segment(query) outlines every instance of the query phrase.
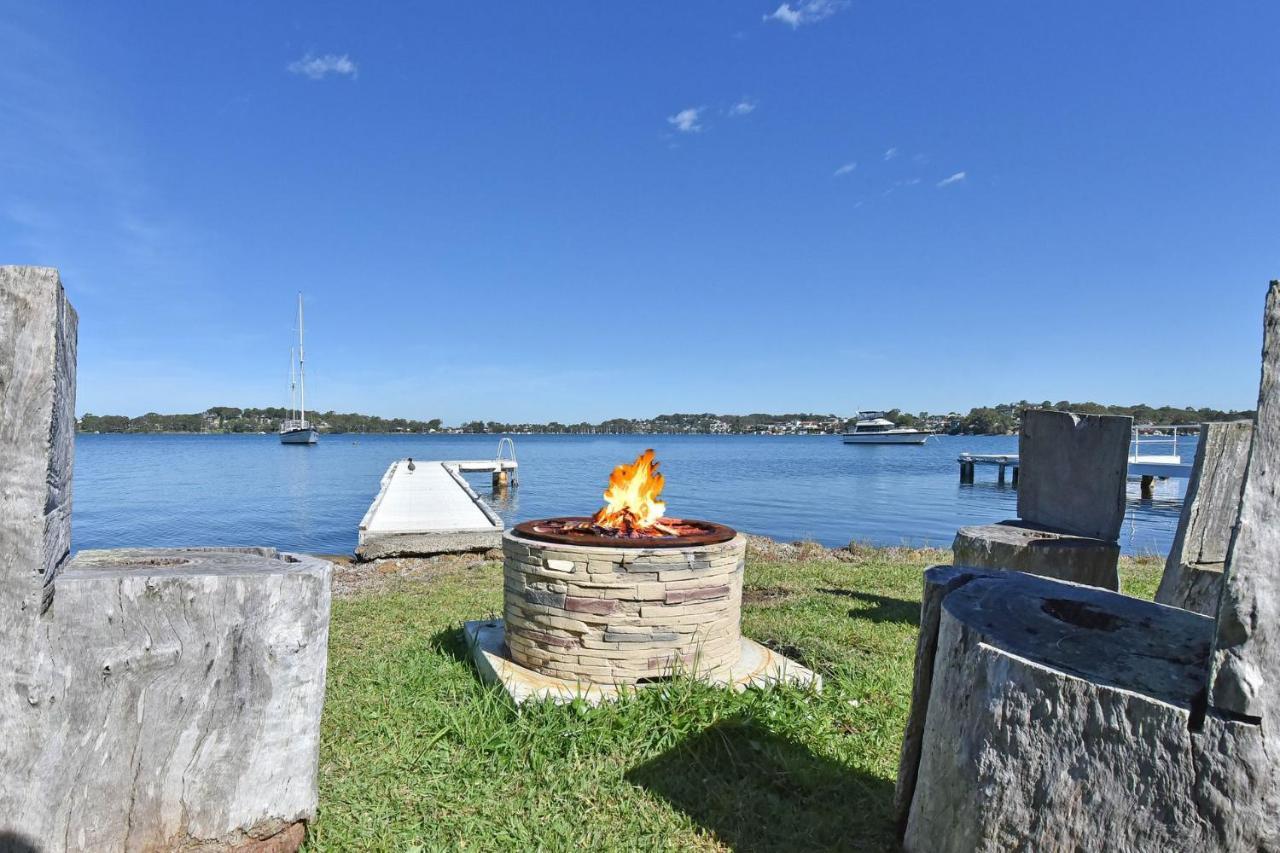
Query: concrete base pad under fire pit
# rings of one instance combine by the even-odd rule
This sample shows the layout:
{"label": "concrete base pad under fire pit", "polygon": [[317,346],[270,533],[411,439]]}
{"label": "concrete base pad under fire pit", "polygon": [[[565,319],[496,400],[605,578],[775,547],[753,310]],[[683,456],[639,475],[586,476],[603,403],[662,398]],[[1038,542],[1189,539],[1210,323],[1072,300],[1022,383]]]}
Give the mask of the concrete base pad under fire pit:
{"label": "concrete base pad under fire pit", "polygon": [[[486,683],[499,682],[517,705],[529,700],[551,699],[558,702],[569,702],[578,697],[590,705],[616,700],[627,686],[579,682],[543,675],[512,661],[506,645],[503,619],[469,621],[463,625],[464,637],[481,677]],[[815,689],[821,690],[823,680],[816,673],[748,638],[741,637],[741,657],[726,677],[703,679],[714,685],[730,687],[738,691],[781,683],[803,686],[812,684]],[[638,687],[652,686],[663,682],[649,682]]]}

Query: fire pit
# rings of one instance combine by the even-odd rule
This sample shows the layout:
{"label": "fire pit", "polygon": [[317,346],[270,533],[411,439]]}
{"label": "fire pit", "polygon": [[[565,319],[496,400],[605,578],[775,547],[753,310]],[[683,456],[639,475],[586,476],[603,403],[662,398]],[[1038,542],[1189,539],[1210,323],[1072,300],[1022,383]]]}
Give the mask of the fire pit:
{"label": "fire pit", "polygon": [[741,655],[740,615],[745,539],[731,528],[711,522],[664,517],[665,505],[658,500],[663,483],[650,449],[630,465],[621,465],[612,473],[604,507],[593,517],[554,518],[518,524],[503,537],[505,641],[512,661],[543,675],[575,682],[616,685],[641,683],[669,676],[680,670],[711,679],[726,679]]}
{"label": "fire pit", "polygon": [[504,535],[504,618],[464,622],[463,631],[481,678],[500,683],[517,704],[532,698],[595,703],[615,698],[629,686],[653,683],[678,672],[733,689],[789,683],[821,689],[822,677],[739,633],[745,542],[733,529],[714,522],[667,517],[659,497],[663,483],[651,450],[612,471],[603,508],[593,516],[544,519],[518,524]]}
{"label": "fire pit", "polygon": [[682,519],[666,519],[673,533],[641,537],[625,537],[597,527],[591,517],[566,517],[524,522],[515,526],[513,530],[519,536],[557,544],[617,547],[635,543],[630,547],[659,548],[672,548],[716,544],[734,539],[736,532],[727,526],[705,521]]}

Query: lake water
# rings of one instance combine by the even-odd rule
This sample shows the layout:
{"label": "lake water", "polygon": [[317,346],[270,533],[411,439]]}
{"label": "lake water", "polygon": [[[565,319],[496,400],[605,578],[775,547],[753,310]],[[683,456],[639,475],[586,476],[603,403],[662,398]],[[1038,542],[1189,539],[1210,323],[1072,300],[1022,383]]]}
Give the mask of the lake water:
{"label": "lake water", "polygon": [[[610,469],[653,446],[667,480],[664,494],[670,515],[709,519],[784,540],[811,538],[830,546],[856,540],[877,544],[949,546],[957,527],[1016,517],[1016,491],[995,484],[995,468],[978,468],[975,485],[959,484],[957,453],[1016,453],[1016,437],[936,437],[923,446],[846,446],[836,436],[653,436],[517,436],[520,486],[501,499],[491,495],[488,473],[468,477],[473,486],[509,523],[546,516],[591,514],[598,506]],[[383,471],[395,459],[481,459],[494,457],[497,441],[493,436],[328,435],[315,446],[282,446],[275,435],[103,435],[79,435],[76,443],[73,538],[74,549],[134,546],[261,545],[315,553],[345,553],[354,550],[359,522],[377,492]],[[1184,480],[1157,481],[1155,500],[1139,501],[1136,482],[1130,482],[1128,512],[1121,542],[1127,553],[1167,553],[1177,523]],[[1192,438],[1179,451],[1189,460],[1195,450]]]}

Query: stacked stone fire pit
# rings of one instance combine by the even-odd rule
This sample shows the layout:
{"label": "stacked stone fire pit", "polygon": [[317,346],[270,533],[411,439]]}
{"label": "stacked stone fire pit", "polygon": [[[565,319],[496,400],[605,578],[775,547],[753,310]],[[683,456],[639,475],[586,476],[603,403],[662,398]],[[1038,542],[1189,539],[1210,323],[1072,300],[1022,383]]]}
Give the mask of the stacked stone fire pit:
{"label": "stacked stone fire pit", "polygon": [[565,679],[630,684],[671,675],[677,669],[709,677],[726,676],[741,655],[740,621],[745,539],[730,528],[699,522],[712,531],[704,544],[663,543],[665,547],[645,547],[645,540],[630,540],[625,544],[567,544],[573,537],[553,532],[564,528],[553,521],[519,524],[503,538],[505,636],[512,660],[536,672]]}
{"label": "stacked stone fire pit", "polygon": [[515,699],[583,697],[592,702],[614,697],[621,688],[644,685],[680,674],[738,688],[782,681],[821,685],[816,674],[740,635],[745,538],[729,527],[712,522],[664,517],[665,505],[656,500],[663,484],[650,450],[630,465],[620,465],[611,477],[605,508],[592,517],[569,517],[523,522],[503,536],[504,576],[504,620],[467,622],[465,631],[482,677],[501,682]]}

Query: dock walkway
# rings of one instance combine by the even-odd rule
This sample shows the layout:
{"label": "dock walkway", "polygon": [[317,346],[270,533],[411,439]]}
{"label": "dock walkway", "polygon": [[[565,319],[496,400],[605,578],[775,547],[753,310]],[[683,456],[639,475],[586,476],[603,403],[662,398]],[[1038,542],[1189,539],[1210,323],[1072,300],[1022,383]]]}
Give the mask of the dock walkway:
{"label": "dock walkway", "polygon": [[382,478],[380,491],[360,523],[356,556],[363,560],[400,556],[425,556],[444,553],[484,550],[499,546],[504,527],[502,519],[479,497],[462,476],[462,472],[494,472],[496,485],[518,467],[513,459],[449,461],[414,461],[414,470],[409,469],[407,459],[393,462]]}

